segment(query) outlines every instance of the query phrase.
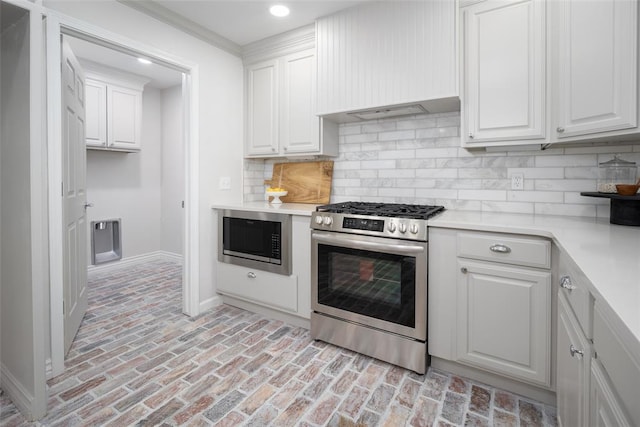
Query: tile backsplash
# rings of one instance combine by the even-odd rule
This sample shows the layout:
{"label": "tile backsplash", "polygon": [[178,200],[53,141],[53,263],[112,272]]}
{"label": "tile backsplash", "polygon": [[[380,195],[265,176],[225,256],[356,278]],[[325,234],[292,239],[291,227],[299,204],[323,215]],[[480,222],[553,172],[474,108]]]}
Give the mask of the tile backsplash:
{"label": "tile backsplash", "polygon": [[[580,191],[595,191],[599,163],[612,159],[615,154],[626,160],[640,164],[640,141],[633,143],[596,143],[551,147],[545,150],[525,148],[492,149],[492,151],[468,150],[460,147],[460,113],[428,114],[343,124],[339,128],[339,155],[334,160],[334,170],[331,201],[371,201],[442,205],[449,209],[500,212],[598,217],[609,217],[609,201],[605,199],[580,196]],[[270,179],[274,163],[287,160],[245,159],[244,182],[244,201],[265,200],[263,179]],[[511,190],[511,175],[517,173],[524,175],[524,190]]]}

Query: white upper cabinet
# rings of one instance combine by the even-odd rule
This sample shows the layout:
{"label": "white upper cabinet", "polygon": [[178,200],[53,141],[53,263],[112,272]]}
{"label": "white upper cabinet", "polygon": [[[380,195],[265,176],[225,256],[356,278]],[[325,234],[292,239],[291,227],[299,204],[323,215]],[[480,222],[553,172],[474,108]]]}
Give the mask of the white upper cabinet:
{"label": "white upper cabinet", "polygon": [[556,30],[553,46],[556,50],[554,54],[554,73],[557,78],[554,89],[556,110],[553,116],[553,135],[556,140],[578,136],[630,129],[637,131],[638,73],[637,66],[638,16],[637,1],[627,0],[612,0],[600,1],[566,0],[553,3],[554,17],[558,20],[550,27]]}
{"label": "white upper cabinet", "polygon": [[316,59],[314,50],[308,50],[286,56],[282,60],[283,74],[281,96],[281,108],[280,133],[282,148],[285,154],[317,152],[320,150],[319,125],[319,119],[315,114],[316,104]]}
{"label": "white upper cabinet", "polygon": [[[318,115],[324,115],[391,105],[416,103],[423,101],[451,98],[444,108],[458,109],[456,13],[456,1],[389,1],[368,3],[316,20],[316,40],[318,60]],[[433,113],[441,106],[434,102]]]}
{"label": "white upper cabinet", "polygon": [[525,144],[545,137],[545,76],[546,53],[545,46],[545,3],[541,0],[523,0],[519,1],[488,1],[475,4],[462,10],[464,44],[462,66],[462,146],[473,147],[479,144],[488,145],[487,141],[507,141],[520,140]]}
{"label": "white upper cabinet", "polygon": [[251,65],[246,67],[247,111],[246,131],[247,149],[247,155],[276,155],[279,149],[278,138],[278,118],[279,60],[271,60],[260,63]]}
{"label": "white upper cabinet", "polygon": [[134,78],[127,80],[119,76],[112,76],[87,69],[86,88],[86,146],[90,149],[125,151],[138,151],[141,147],[142,95],[144,85],[147,81]]}
{"label": "white upper cabinet", "polygon": [[318,117],[316,113],[317,82],[316,75],[316,55],[313,46],[314,35],[312,27],[310,35],[308,31],[302,32],[304,37],[300,44],[290,40],[283,40],[281,45],[264,47],[261,43],[251,48],[252,55],[245,57],[246,92],[245,157],[263,158],[267,157],[326,156],[337,156],[338,129],[336,123],[330,122]]}

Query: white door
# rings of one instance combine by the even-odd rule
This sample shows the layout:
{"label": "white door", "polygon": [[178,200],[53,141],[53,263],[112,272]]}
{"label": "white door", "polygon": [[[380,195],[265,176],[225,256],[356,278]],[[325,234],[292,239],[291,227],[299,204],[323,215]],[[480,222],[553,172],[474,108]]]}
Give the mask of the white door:
{"label": "white door", "polygon": [[87,251],[86,236],[87,231],[86,214],[86,175],[84,73],[64,37],[62,41],[62,135],[63,175],[62,189],[63,203],[64,238],[64,311],[65,353],[68,352],[86,311],[88,303],[87,296],[87,268],[86,255]]}

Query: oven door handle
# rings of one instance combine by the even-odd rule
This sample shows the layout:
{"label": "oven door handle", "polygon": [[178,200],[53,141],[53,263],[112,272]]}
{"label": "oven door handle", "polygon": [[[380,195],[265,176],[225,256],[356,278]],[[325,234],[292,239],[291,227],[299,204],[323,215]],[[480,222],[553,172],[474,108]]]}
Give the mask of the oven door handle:
{"label": "oven door handle", "polygon": [[424,246],[420,245],[413,246],[405,245],[394,245],[355,239],[347,239],[337,236],[334,234],[312,232],[312,239],[322,243],[324,243],[357,249],[370,249],[379,252],[389,252],[404,255],[413,255],[423,253],[425,250]]}

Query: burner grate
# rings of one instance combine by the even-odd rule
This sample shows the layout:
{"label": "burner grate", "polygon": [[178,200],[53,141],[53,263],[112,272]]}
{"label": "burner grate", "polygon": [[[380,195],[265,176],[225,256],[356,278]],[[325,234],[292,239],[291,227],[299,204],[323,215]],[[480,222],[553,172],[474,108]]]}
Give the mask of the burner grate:
{"label": "burner grate", "polygon": [[415,219],[428,219],[445,208],[441,206],[384,203],[357,202],[345,202],[318,206],[315,211],[342,214],[349,214],[369,216],[393,217]]}

